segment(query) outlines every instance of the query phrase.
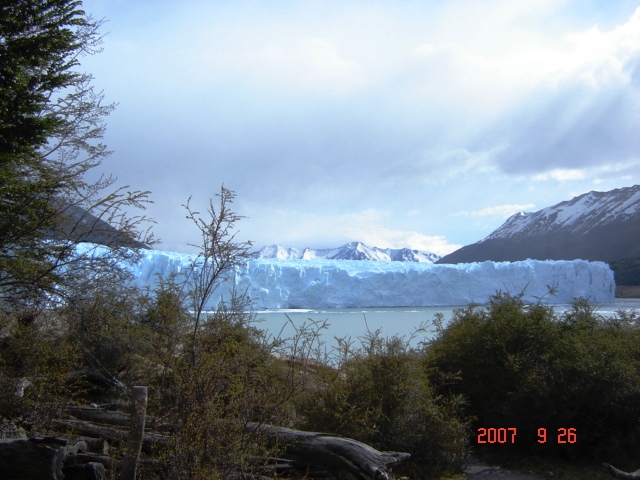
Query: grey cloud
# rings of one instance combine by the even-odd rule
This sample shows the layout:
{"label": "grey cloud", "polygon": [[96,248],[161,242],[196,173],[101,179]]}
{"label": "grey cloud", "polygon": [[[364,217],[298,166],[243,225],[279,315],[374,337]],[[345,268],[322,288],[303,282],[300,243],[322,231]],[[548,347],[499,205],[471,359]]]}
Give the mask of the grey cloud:
{"label": "grey cloud", "polygon": [[498,165],[505,173],[520,174],[539,172],[560,168],[573,169],[594,166],[605,163],[623,162],[640,156],[640,117],[637,112],[640,107],[640,90],[631,86],[625,87],[611,87],[592,92],[586,87],[567,88],[540,100],[538,105],[512,116],[499,130],[502,139],[508,146],[498,158]]}

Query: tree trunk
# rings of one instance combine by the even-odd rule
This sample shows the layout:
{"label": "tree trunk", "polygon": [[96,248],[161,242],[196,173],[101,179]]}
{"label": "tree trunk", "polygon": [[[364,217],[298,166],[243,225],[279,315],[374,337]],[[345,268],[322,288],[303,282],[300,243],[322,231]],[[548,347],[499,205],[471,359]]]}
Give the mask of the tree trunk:
{"label": "tree trunk", "polygon": [[245,427],[249,431],[265,435],[280,444],[284,443],[286,452],[305,464],[320,467],[325,469],[347,471],[358,479],[365,480],[387,480],[393,478],[390,472],[391,467],[404,463],[410,459],[410,454],[395,452],[381,452],[370,446],[352,439],[320,433],[299,431],[286,428],[267,425],[249,424]]}

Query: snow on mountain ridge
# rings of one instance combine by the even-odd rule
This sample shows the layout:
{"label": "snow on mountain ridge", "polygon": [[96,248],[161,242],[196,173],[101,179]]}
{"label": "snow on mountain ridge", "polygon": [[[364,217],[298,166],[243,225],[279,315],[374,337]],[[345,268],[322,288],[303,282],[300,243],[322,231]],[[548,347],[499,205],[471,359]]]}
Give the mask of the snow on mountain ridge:
{"label": "snow on mountain ridge", "polygon": [[584,233],[596,227],[604,225],[617,220],[621,220],[636,215],[640,212],[640,185],[627,188],[614,190],[610,192],[589,192],[574,198],[532,213],[519,213],[512,216],[500,227],[485,239],[504,239],[524,234],[529,235],[538,235],[560,229],[575,233]]}
{"label": "snow on mountain ridge", "polygon": [[402,261],[428,263],[434,263],[441,257],[433,253],[405,248],[395,249],[374,247],[368,246],[361,242],[350,242],[340,247],[324,249],[316,249],[306,248],[302,250],[292,247],[284,247],[280,245],[276,245],[266,246],[254,253],[253,258],[268,258],[285,260],[288,259],[296,259],[311,260],[315,259],[336,260],[363,260],[386,261]]}

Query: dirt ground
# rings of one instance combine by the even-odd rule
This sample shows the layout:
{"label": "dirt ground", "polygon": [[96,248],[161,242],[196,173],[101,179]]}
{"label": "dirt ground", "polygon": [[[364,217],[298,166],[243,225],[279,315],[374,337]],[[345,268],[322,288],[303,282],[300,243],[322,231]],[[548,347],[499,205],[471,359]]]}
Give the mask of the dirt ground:
{"label": "dirt ground", "polygon": [[467,479],[472,480],[542,480],[544,477],[532,473],[518,472],[505,469],[498,466],[491,466],[483,464],[479,462],[474,462],[466,467],[464,472]]}
{"label": "dirt ground", "polygon": [[544,478],[538,475],[516,472],[512,471],[500,468],[501,467],[486,467],[488,468],[475,470],[472,472],[465,472],[466,478],[470,480],[541,480]]}

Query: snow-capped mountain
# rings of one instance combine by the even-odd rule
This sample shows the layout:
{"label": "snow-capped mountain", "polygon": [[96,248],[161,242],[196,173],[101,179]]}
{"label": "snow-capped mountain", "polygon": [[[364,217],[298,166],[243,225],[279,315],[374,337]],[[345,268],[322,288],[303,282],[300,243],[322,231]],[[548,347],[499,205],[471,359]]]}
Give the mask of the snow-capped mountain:
{"label": "snow-capped mountain", "polygon": [[365,260],[388,261],[402,261],[411,262],[434,263],[441,257],[438,254],[405,248],[397,249],[386,249],[368,246],[360,242],[350,242],[340,247],[328,249],[309,249],[311,248],[300,249],[278,245],[266,246],[254,253],[254,258],[295,259],[300,259],[309,260],[316,259],[339,260]]}
{"label": "snow-capped mountain", "polygon": [[527,259],[554,260],[565,260],[580,259],[610,262],[624,258],[633,258],[640,257],[640,184],[630,187],[618,189],[607,192],[590,192],[533,213],[520,213],[512,216],[500,227],[482,241],[464,247],[440,259],[437,263],[454,263],[475,262],[488,260],[497,261],[515,261]]}

